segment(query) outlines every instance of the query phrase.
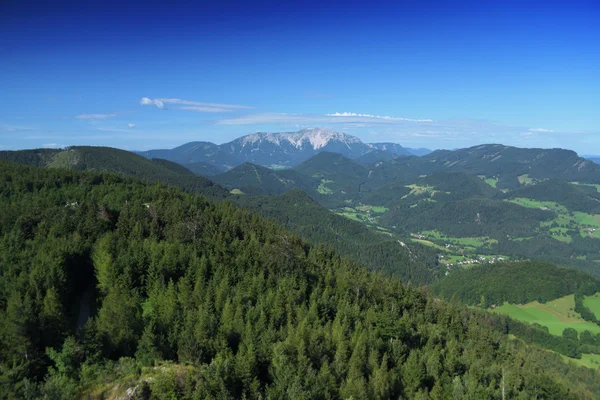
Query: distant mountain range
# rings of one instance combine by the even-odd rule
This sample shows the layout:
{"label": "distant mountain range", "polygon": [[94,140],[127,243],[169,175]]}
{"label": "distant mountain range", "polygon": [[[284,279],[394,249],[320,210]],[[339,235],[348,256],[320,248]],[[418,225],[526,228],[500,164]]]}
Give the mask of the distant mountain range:
{"label": "distant mountain range", "polygon": [[176,162],[187,167],[191,170],[206,176],[212,176],[247,162],[276,169],[289,168],[297,165],[317,154],[324,151],[341,154],[351,159],[359,159],[366,156],[363,162],[368,162],[381,159],[390,159],[406,156],[420,156],[428,154],[430,150],[421,148],[417,149],[405,148],[396,143],[364,143],[357,137],[328,129],[317,128],[299,130],[298,132],[262,133],[250,134],[220,145],[208,142],[191,142],[170,150],[162,149],[137,152],[143,156],[149,158],[160,158]]}
{"label": "distant mountain range", "polygon": [[[453,260],[469,254],[506,255],[513,257],[541,258],[583,269],[600,278],[598,243],[600,236],[600,165],[579,156],[573,151],[561,149],[524,149],[496,144],[482,145],[451,151],[439,150],[423,156],[394,156],[391,151],[399,152],[400,146],[392,144],[367,145],[341,134],[320,142],[309,135],[295,137],[298,148],[313,148],[313,156],[290,168],[275,169],[247,162],[227,170],[202,161],[184,164],[158,158],[148,159],[137,154],[113,148],[77,146],[64,149],[43,149],[16,151],[0,151],[0,159],[43,167],[111,172],[180,187],[187,191],[219,199],[226,198],[279,221],[311,241],[332,243],[342,253],[357,258],[374,269],[385,265],[404,278],[426,283],[441,273],[434,253],[442,251]],[[212,157],[239,157],[240,149],[260,141],[250,137],[245,145],[241,138],[234,156],[221,146],[207,143],[193,143],[179,147],[179,154],[190,155],[214,150]],[[414,256],[417,263],[407,271],[388,260],[374,262],[378,246],[389,246],[394,259],[407,260]],[[347,145],[343,151],[365,146],[372,150],[354,159],[335,152],[317,150],[344,141]],[[278,143],[289,146],[294,137],[282,134]],[[371,233],[353,234],[362,223],[368,226]],[[169,155],[167,151],[155,151],[154,157]],[[434,256],[422,249],[428,245]],[[246,155],[252,158],[259,149]],[[277,139],[276,135],[265,141]],[[200,175],[210,175],[210,180]]]}
{"label": "distant mountain range", "polygon": [[594,162],[600,164],[600,155],[583,155],[582,157]]}

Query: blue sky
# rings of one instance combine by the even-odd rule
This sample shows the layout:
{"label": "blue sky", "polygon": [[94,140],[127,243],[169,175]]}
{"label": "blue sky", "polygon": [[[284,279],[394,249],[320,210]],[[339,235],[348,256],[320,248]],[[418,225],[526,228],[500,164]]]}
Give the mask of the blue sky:
{"label": "blue sky", "polygon": [[113,146],[128,149],[170,148],[186,142],[200,140],[222,143],[255,131],[294,131],[304,127],[327,127],[358,136],[365,142],[392,141],[409,147],[454,148],[494,142],[525,147],[566,147],[584,154],[600,154],[600,2],[596,1],[490,1],[302,2],[194,2],[188,1],[128,3],[3,0],[0,9],[0,149],[55,147],[80,144]]}

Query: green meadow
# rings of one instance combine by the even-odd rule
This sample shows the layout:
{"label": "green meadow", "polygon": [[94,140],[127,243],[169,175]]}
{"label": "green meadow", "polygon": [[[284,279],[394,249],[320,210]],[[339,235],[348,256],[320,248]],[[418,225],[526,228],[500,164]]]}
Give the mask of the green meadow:
{"label": "green meadow", "polygon": [[579,332],[587,330],[593,333],[600,333],[600,326],[590,322],[584,321],[579,314],[574,311],[574,295],[569,295],[543,304],[536,301],[523,305],[518,305],[506,303],[501,306],[494,309],[493,311],[505,314],[515,319],[529,323],[535,323],[547,327],[550,333],[559,337],[566,328],[573,328]]}
{"label": "green meadow", "polygon": [[534,179],[530,178],[528,174],[526,174],[518,176],[518,180],[520,184],[530,184],[534,182]]}
{"label": "green meadow", "polygon": [[507,200],[505,200],[528,208],[546,208],[554,211],[558,213],[568,213],[567,208],[555,202],[549,201],[540,201],[532,199],[524,198],[516,198]]}
{"label": "green meadow", "polygon": [[600,319],[600,293],[597,293],[592,296],[588,296],[584,298],[584,305],[593,312],[596,316],[596,317]]}
{"label": "green meadow", "polygon": [[430,197],[431,196],[437,192],[434,188],[433,186],[423,186],[415,184],[412,184],[404,186],[411,189],[409,193],[401,197],[401,199],[405,199],[409,197],[410,196],[417,196],[426,193],[430,193]]}
{"label": "green meadow", "polygon": [[330,183],[335,182],[332,180],[321,179],[321,181],[317,189],[317,191],[321,194],[326,194],[324,195],[332,194],[333,192],[328,186],[327,188],[327,184]]}
{"label": "green meadow", "polygon": [[495,188],[497,187],[498,178],[493,177],[489,178],[483,175],[478,175],[478,177],[482,179],[487,184]]}
{"label": "green meadow", "polygon": [[577,231],[581,236],[588,237],[600,238],[600,215],[596,214],[590,214],[577,211],[571,212],[564,206],[555,202],[545,201],[540,201],[524,198],[514,198],[506,201],[529,208],[546,209],[550,210],[556,213],[555,218],[549,221],[540,222],[540,228],[548,231],[554,239],[567,243],[571,243],[573,239],[572,234]]}

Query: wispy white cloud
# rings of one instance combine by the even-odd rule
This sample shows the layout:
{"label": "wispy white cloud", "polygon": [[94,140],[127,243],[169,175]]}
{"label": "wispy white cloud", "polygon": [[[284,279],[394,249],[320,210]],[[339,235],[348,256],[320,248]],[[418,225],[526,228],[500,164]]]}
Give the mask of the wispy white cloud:
{"label": "wispy white cloud", "polygon": [[108,127],[98,127],[94,129],[100,131],[112,132],[116,132],[131,133],[136,131],[134,130],[132,131],[130,126],[129,129],[118,128]]}
{"label": "wispy white cloud", "polygon": [[531,129],[527,129],[531,132],[547,133],[551,133],[555,131],[554,130],[542,128],[529,128]]}
{"label": "wispy white cloud", "polygon": [[330,124],[362,124],[363,127],[369,124],[391,124],[406,123],[413,124],[432,123],[433,121],[429,119],[414,119],[384,116],[380,116],[368,114],[348,113],[346,112],[321,115],[309,114],[273,113],[268,113],[248,114],[237,117],[225,119],[221,119],[215,122],[218,125],[249,125],[272,124],[299,124],[307,125]]}
{"label": "wispy white cloud", "polygon": [[152,99],[145,97],[140,100],[140,104],[143,105],[153,105],[160,109],[164,109],[164,103],[161,101],[156,99]]}
{"label": "wispy white cloud", "polygon": [[33,128],[24,126],[6,125],[0,125],[0,132],[14,132],[29,131],[33,130]]}
{"label": "wispy white cloud", "polygon": [[145,97],[140,100],[140,105],[153,105],[160,109],[166,109],[165,104],[170,104],[180,106],[173,109],[175,109],[199,112],[212,113],[220,113],[231,112],[239,110],[252,109],[252,107],[243,105],[232,104],[212,103],[193,101],[176,98],[156,98],[154,99]]}
{"label": "wispy white cloud", "polygon": [[235,109],[219,107],[203,106],[185,106],[181,107],[178,107],[178,109],[198,112],[213,113],[218,113],[231,112]]}
{"label": "wispy white cloud", "polygon": [[65,145],[54,143],[46,143],[41,145],[45,148],[61,148],[66,147]]}
{"label": "wispy white cloud", "polygon": [[328,127],[360,136],[365,131],[377,131],[383,139],[391,141],[412,142],[423,144],[434,142],[433,147],[438,146],[437,142],[454,142],[452,146],[457,147],[464,143],[509,142],[513,140],[520,140],[531,139],[541,132],[545,132],[549,135],[556,135],[563,134],[549,129],[533,128],[496,123],[484,120],[470,119],[437,120],[427,119],[417,119],[360,113],[342,112],[321,115],[307,114],[267,113],[247,114],[214,121],[215,125],[240,126],[254,126],[258,129],[282,129],[319,126]]}
{"label": "wispy white cloud", "polygon": [[135,126],[135,124],[133,123],[128,123],[128,128],[134,128]]}
{"label": "wispy white cloud", "polygon": [[330,114],[326,114],[327,116],[334,117],[363,117],[367,118],[380,119],[392,121],[400,121],[421,122],[434,122],[430,119],[413,119],[387,116],[383,116],[368,114],[345,112],[341,113],[338,112]]}
{"label": "wispy white cloud", "polygon": [[106,119],[112,117],[114,117],[118,114],[113,113],[109,113],[111,114],[81,114],[74,117],[77,119]]}

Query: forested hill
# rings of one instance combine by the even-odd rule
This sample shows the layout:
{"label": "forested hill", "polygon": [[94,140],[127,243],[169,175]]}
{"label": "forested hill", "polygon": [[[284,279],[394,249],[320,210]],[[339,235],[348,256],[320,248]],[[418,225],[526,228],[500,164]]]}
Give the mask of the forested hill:
{"label": "forested hill", "polygon": [[432,167],[467,172],[477,175],[484,175],[488,177],[497,176],[499,187],[514,188],[519,186],[518,177],[524,175],[538,179],[560,179],[570,181],[578,181],[592,183],[600,183],[600,165],[580,157],[574,151],[562,149],[549,149],[519,148],[497,144],[487,144],[453,151],[442,150],[433,152],[423,157]]}
{"label": "forested hill", "polygon": [[345,256],[362,264],[372,270],[395,276],[404,281],[419,285],[434,282],[442,272],[438,259],[438,250],[412,242],[405,243],[383,232],[376,232],[361,223],[336,214],[324,208],[303,192],[299,190],[292,190],[279,196],[234,196],[231,200],[244,207],[255,210],[263,216],[277,220],[290,231],[296,233],[312,243],[331,244],[336,251]]}
{"label": "forested hill", "polygon": [[228,192],[208,179],[195,175],[190,171],[180,165],[170,161],[159,159],[149,160],[137,154],[123,150],[107,147],[76,146],[65,149],[41,149],[14,151],[0,151],[0,160],[4,160],[51,168],[69,168],[73,169],[115,173],[135,177],[152,182],[161,182],[180,187],[191,192],[202,194],[207,196],[221,198],[227,196]]}
{"label": "forested hill", "polygon": [[[119,176],[59,169],[45,169],[0,162],[0,381],[3,398],[37,398],[70,399],[86,395],[124,397],[127,387],[153,398],[187,399],[192,398],[496,398],[515,398],[592,399],[600,395],[597,372],[562,363],[560,356],[506,337],[507,318],[485,314],[436,300],[421,290],[405,286],[396,279],[375,275],[319,246],[310,246],[281,228],[227,202],[217,203],[157,184],[145,184]],[[176,362],[156,368],[143,367],[166,361]]]}
{"label": "forested hill", "polygon": [[293,170],[288,170],[274,171],[265,167],[249,163],[245,163],[222,174],[213,177],[214,181],[225,187],[239,190],[246,194],[281,194],[293,188],[298,188],[308,192],[317,193],[316,189],[319,183],[319,180],[301,174]]}
{"label": "forested hill", "polygon": [[534,301],[545,302],[580,291],[592,294],[600,290],[600,280],[577,270],[558,267],[548,262],[532,261],[489,264],[460,270],[453,273],[432,285],[435,293],[448,299],[454,297],[468,305],[478,305],[486,308],[495,305],[499,306],[506,302],[518,304],[524,304]]}

